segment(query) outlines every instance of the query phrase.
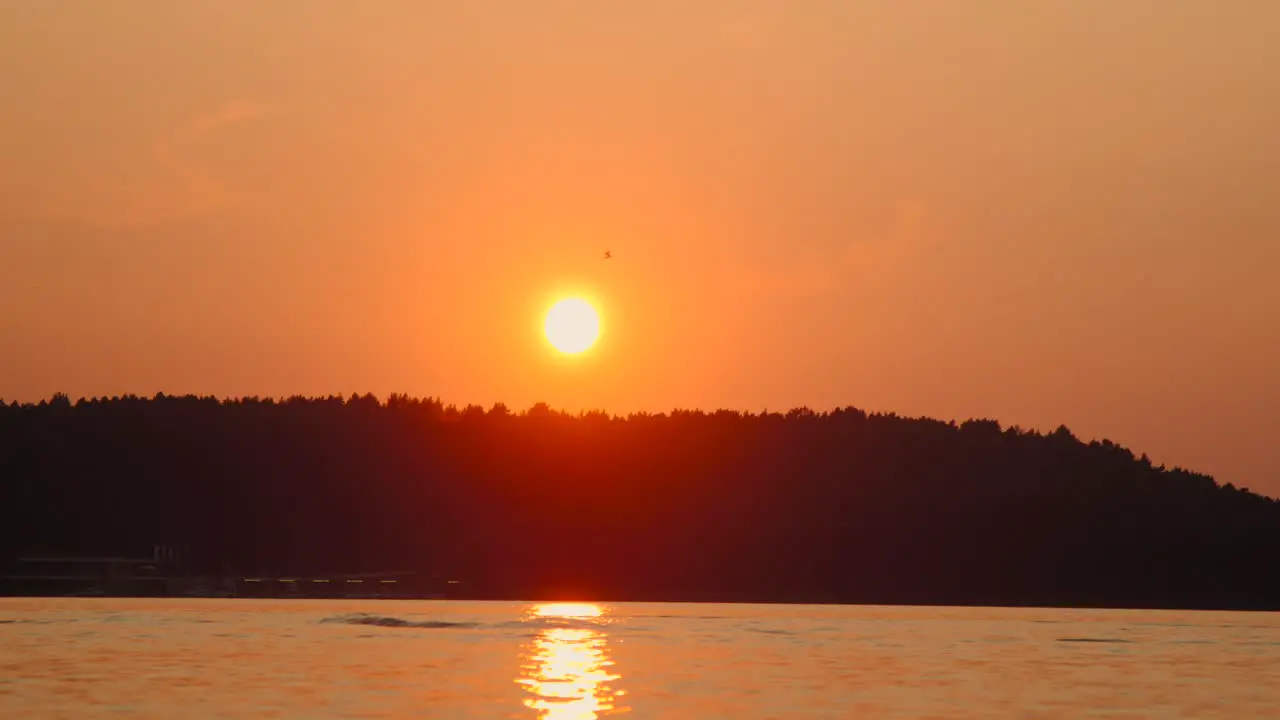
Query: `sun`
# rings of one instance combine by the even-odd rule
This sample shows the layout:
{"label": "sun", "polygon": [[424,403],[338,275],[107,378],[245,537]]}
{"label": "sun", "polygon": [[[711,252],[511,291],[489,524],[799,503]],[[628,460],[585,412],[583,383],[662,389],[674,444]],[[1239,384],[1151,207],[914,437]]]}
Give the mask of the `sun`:
{"label": "sun", "polygon": [[582,298],[568,298],[555,303],[547,313],[544,326],[545,335],[550,344],[564,354],[579,354],[591,348],[600,336],[600,320],[599,315],[593,306]]}

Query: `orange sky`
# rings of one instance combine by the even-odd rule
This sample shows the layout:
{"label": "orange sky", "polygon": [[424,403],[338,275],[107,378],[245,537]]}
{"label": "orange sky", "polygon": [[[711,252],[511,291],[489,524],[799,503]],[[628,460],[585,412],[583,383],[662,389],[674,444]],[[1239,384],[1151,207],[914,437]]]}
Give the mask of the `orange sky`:
{"label": "orange sky", "polygon": [[[1084,438],[1104,437],[1254,489],[1280,496],[1280,202],[1280,45],[1280,3],[1041,0],[1037,2],[653,0],[642,2],[455,0],[64,0],[0,3],[0,398],[167,393],[274,395],[402,391],[453,402],[610,409],[860,407],[961,419],[976,415],[1048,430],[1063,422]],[[608,331],[596,350],[569,363],[553,357],[538,333],[541,310],[570,290],[597,297]]]}

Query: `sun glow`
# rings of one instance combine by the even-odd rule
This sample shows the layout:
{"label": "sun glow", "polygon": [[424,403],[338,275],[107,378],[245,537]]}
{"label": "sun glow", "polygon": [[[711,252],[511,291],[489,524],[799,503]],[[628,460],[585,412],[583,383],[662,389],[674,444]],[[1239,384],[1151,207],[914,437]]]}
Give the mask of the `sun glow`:
{"label": "sun glow", "polygon": [[544,325],[544,332],[551,345],[564,354],[579,354],[591,348],[600,336],[600,320],[598,312],[588,301],[580,298],[568,298],[555,303],[547,313]]}

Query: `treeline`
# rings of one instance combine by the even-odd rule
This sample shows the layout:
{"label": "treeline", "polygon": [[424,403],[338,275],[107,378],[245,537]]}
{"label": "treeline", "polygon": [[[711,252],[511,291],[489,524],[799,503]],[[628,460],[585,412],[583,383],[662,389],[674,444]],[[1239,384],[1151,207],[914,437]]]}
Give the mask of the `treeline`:
{"label": "treeline", "polygon": [[563,414],[541,404],[517,414],[502,405],[458,408],[405,396],[270,400],[155,396],[72,401],[61,395],[35,405],[0,404],[0,560],[35,554],[145,554],[156,542],[189,546],[196,572],[296,573],[414,570],[460,579],[472,598],[690,599],[1085,606],[1280,608],[1280,502],[1187,470],[1158,466],[1109,441],[1083,443],[1064,427],[1048,434],[1003,428],[993,420],[946,422],[845,409],[753,414],[689,411],[616,417],[603,413]]}

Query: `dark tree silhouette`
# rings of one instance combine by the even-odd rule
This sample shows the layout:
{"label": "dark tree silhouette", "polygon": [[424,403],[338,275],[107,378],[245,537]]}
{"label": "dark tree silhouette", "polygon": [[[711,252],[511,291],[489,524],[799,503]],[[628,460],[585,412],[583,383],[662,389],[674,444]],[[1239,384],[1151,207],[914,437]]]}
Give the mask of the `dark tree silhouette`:
{"label": "dark tree silhouette", "polygon": [[569,416],[541,403],[518,415],[504,405],[457,407],[401,395],[286,399],[133,397],[71,401],[62,394],[37,405],[0,404],[0,561],[31,554],[139,553],[160,542],[189,546],[196,569],[206,572],[348,572],[403,568],[458,577],[469,596],[498,598],[691,599],[953,604],[1280,608],[1280,502],[1187,470],[1161,467],[1109,441],[1082,443],[1064,426],[1044,436],[976,418],[958,424],[843,408],[821,414],[802,407],[785,414],[687,411],[614,417],[598,411]]}

